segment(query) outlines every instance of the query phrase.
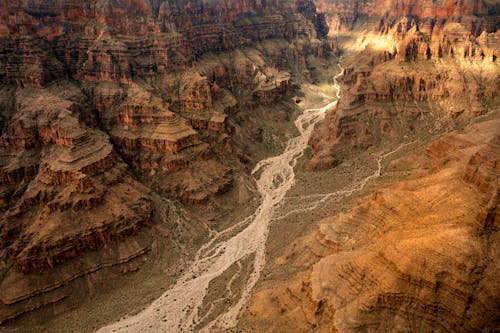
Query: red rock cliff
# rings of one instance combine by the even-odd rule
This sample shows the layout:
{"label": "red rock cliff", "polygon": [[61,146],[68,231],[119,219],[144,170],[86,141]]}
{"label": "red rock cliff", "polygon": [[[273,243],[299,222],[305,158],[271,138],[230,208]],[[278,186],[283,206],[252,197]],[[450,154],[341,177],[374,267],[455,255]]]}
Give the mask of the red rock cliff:
{"label": "red rock cliff", "polygon": [[[307,58],[323,55],[328,46],[316,38],[325,34],[324,16],[317,14],[313,2],[233,0],[220,1],[168,0],[30,1],[0,1],[0,151],[0,246],[2,262],[0,288],[0,323],[32,310],[83,296],[73,289],[80,277],[108,270],[126,270],[137,265],[141,257],[151,249],[152,238],[149,229],[159,214],[153,199],[155,191],[185,204],[204,204],[233,187],[233,172],[247,173],[245,146],[235,143],[234,137],[247,138],[254,129],[244,129],[234,117],[249,117],[258,106],[272,108],[291,92],[293,74],[308,77]],[[163,239],[168,249],[171,240]]]}
{"label": "red rock cliff", "polygon": [[337,110],[328,114],[325,122],[312,137],[311,142],[314,152],[308,168],[328,168],[338,162],[349,147],[365,148],[384,140],[408,134],[408,129],[412,132],[433,132],[446,129],[488,112],[497,101],[496,91],[500,90],[497,60],[500,50],[500,32],[498,26],[497,6],[481,1],[398,1],[394,2],[380,1],[363,2],[337,1],[319,1],[317,7],[326,14],[331,25],[330,33],[344,49],[345,53],[343,64],[346,69],[342,79],[341,96]]}

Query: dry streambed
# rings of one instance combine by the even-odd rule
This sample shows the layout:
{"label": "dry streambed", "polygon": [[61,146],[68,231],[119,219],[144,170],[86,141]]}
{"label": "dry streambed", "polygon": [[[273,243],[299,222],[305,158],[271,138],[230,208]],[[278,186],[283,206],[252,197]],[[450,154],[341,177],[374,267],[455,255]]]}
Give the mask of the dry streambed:
{"label": "dry streambed", "polygon": [[[174,332],[200,330],[205,331],[236,327],[239,312],[247,302],[254,287],[261,275],[266,260],[265,249],[271,221],[275,218],[276,208],[281,205],[287,193],[295,183],[295,175],[294,168],[298,160],[303,154],[315,125],[323,119],[326,111],[334,107],[338,100],[339,88],[336,80],[341,76],[340,72],[335,78],[336,96],[324,96],[324,107],[307,109],[296,119],[295,124],[300,134],[288,141],[285,150],[279,155],[259,161],[251,174],[259,174],[256,184],[261,198],[261,203],[253,214],[229,228],[214,235],[211,240],[200,249],[189,269],[178,280],[176,284],[140,313],[102,328],[97,332]],[[354,191],[363,186],[372,178],[380,174],[380,169],[366,179]],[[228,281],[225,288],[221,288],[221,281]],[[217,293],[211,291],[214,287],[222,290]],[[207,297],[214,306],[207,306]]]}

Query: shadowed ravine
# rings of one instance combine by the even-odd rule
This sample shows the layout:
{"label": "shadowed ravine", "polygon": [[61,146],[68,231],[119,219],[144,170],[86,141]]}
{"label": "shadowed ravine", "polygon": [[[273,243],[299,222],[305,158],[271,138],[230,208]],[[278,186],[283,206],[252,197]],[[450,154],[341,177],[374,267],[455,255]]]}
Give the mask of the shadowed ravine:
{"label": "shadowed ravine", "polygon": [[[265,249],[270,223],[273,219],[276,207],[280,205],[295,182],[294,166],[303,154],[315,125],[323,119],[326,112],[336,105],[339,95],[339,87],[337,80],[342,74],[342,70],[335,78],[335,87],[338,96],[327,98],[327,104],[320,108],[306,110],[294,121],[300,135],[289,140],[283,154],[260,161],[252,171],[252,175],[261,174],[256,180],[261,202],[255,213],[228,229],[215,235],[211,240],[199,250],[190,268],[181,276],[176,284],[148,307],[138,314],[102,328],[97,332],[166,332],[193,331],[196,326],[203,321],[207,315],[201,316],[199,311],[208,292],[210,282],[218,277],[235,264],[241,269],[243,259],[251,263],[251,273],[241,286],[237,300],[215,319],[203,327],[201,331],[236,327],[238,314],[249,299],[252,290],[259,279],[265,263]],[[376,174],[369,177],[366,181],[379,175],[380,169]],[[234,275],[227,288],[231,288],[231,283],[235,277]]]}

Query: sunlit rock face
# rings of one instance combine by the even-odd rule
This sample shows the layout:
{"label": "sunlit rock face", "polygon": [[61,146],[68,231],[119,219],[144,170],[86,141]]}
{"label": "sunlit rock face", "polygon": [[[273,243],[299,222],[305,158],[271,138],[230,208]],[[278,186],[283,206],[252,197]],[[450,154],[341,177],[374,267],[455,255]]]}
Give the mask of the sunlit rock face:
{"label": "sunlit rock face", "polygon": [[[380,18],[384,20],[399,19],[403,17],[408,17],[438,22],[444,20],[451,20],[461,21],[465,19],[464,16],[474,15],[475,16],[482,16],[495,15],[499,9],[499,5],[493,1],[472,0],[468,1],[460,1],[446,0],[442,1],[424,0],[397,1],[381,0],[357,1],[341,0],[337,1],[327,0],[317,0],[316,5],[319,12],[326,14],[330,28],[335,30],[342,29],[351,29],[358,19],[365,17]],[[490,28],[495,29],[493,23]]]}
{"label": "sunlit rock face", "polygon": [[310,234],[291,243],[277,263],[304,269],[270,288],[259,288],[248,305],[246,325],[258,331],[389,332],[485,332],[499,330],[498,166],[499,162],[498,108],[500,39],[497,1],[407,0],[316,0],[90,0],[0,0],[0,323],[41,312],[52,314],[79,303],[87,291],[142,266],[150,252],[176,247],[180,237],[201,239],[208,234],[204,215],[185,234],[170,229],[175,205],[203,208],[217,218],[240,203],[232,197],[252,181],[250,171],[257,154],[266,114],[281,121],[290,118],[288,97],[295,95],[296,83],[313,79],[312,72],[321,70],[316,61],[332,50],[342,56],[341,100],[312,135],[305,168],[310,171],[331,169],[355,154],[413,140],[423,146],[385,164],[382,170],[398,176],[362,198],[308,230]]}
{"label": "sunlit rock face", "polygon": [[385,172],[389,174],[404,172],[406,176],[356,200],[347,211],[322,220],[314,232],[293,242],[276,261],[278,265],[306,269],[276,284],[269,283],[255,294],[247,313],[249,326],[258,331],[278,331],[284,327],[294,328],[299,327],[300,331],[341,332],[465,332],[495,331],[498,326],[498,308],[500,284],[497,278],[499,271],[498,255],[499,251],[498,179],[499,139],[498,127],[500,122],[496,119],[471,126],[464,130],[444,135],[427,145],[390,162]]}
{"label": "sunlit rock face", "polygon": [[247,120],[256,108],[284,109],[276,106],[292,93],[292,74],[308,79],[308,60],[324,56],[330,45],[319,39],[327,33],[324,16],[318,14],[312,1],[195,1],[185,0],[163,1],[124,0],[112,1],[14,1],[0,1],[0,201],[1,207],[0,230],[1,267],[0,298],[0,323],[50,304],[57,306],[70,298],[73,305],[87,287],[80,284],[92,274],[102,276],[137,269],[152,246],[151,226],[161,217],[156,202],[159,194],[187,205],[205,204],[234,187],[234,176],[250,178],[247,164],[253,159],[245,142],[252,142],[259,133],[258,125]]}
{"label": "sunlit rock face", "polygon": [[256,331],[278,331],[284,327],[299,331],[340,332],[491,332],[499,329],[499,259],[498,173],[500,124],[498,110],[500,36],[498,20],[499,3],[487,1],[318,1],[315,6],[326,16],[331,37],[336,43],[343,57],[344,76],[341,80],[341,96],[337,108],[329,113],[310,141],[313,153],[305,168],[309,170],[339,170],[341,162],[351,165],[354,155],[387,151],[397,143],[407,141],[409,149],[383,166],[384,179],[365,195],[355,198],[343,209],[324,219],[315,230],[296,240],[275,260],[277,273],[289,266],[300,272],[276,281],[266,281],[252,299],[246,323]]}
{"label": "sunlit rock face", "polygon": [[342,88],[342,95],[337,112],[330,113],[327,120],[313,136],[310,143],[314,150],[313,156],[308,165],[309,169],[327,168],[339,162],[348,146],[364,149],[388,138],[401,137],[410,133],[440,131],[468,121],[491,110],[491,105],[498,103],[499,80],[497,58],[500,52],[500,33],[498,29],[497,6],[481,1],[464,1],[457,3],[450,1],[421,1],[397,2],[390,5],[383,1],[364,3],[344,1],[320,1],[317,7],[325,12],[332,37],[336,39],[345,51],[344,63],[346,68]]}

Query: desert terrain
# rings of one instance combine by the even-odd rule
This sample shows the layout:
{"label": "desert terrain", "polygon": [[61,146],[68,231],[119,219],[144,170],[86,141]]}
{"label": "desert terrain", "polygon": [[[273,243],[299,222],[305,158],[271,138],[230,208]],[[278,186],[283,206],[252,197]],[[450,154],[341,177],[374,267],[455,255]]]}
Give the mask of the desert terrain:
{"label": "desert terrain", "polygon": [[187,0],[165,1],[34,1],[0,2],[0,331],[16,332],[494,332],[500,329],[499,196],[500,134],[499,101],[500,5],[494,1],[352,0],[195,1]]}

